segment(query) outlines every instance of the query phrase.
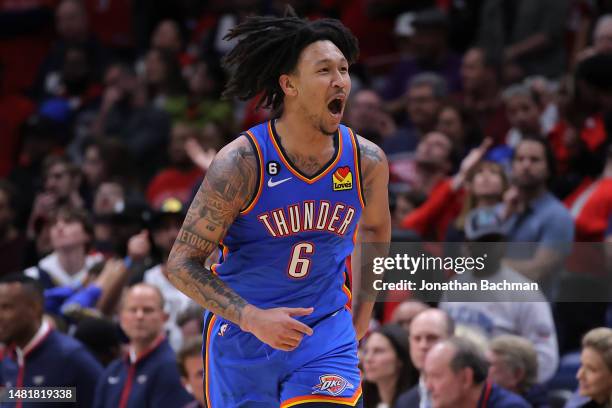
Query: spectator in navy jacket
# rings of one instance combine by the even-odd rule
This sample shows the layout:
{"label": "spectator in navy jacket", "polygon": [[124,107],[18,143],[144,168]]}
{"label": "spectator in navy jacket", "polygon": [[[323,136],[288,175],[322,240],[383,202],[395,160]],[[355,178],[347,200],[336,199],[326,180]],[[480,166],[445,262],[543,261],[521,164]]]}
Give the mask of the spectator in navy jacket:
{"label": "spectator in navy jacket", "polygon": [[[2,362],[0,376],[4,381],[6,387],[76,387],[76,403],[47,403],[45,407],[91,407],[96,383],[102,372],[102,367],[80,342],[53,329],[43,318],[43,307],[44,301],[42,285],[37,281],[21,274],[11,274],[0,279],[0,342],[7,345],[7,352]],[[40,406],[35,403],[22,402],[20,406],[23,408]]]}
{"label": "spectator in navy jacket", "polygon": [[452,337],[435,345],[427,355],[424,370],[427,388],[431,396],[433,408],[470,408],[474,407],[509,408],[527,408],[531,406],[521,397],[487,381],[487,362],[477,345],[467,339],[456,337]]}
{"label": "spectator in navy jacket", "polygon": [[120,312],[120,324],[130,341],[128,355],[124,358],[117,359],[108,366],[97,385],[94,408],[156,407],[181,407],[192,400],[181,383],[175,354],[165,337],[163,327],[168,317],[164,310],[164,299],[158,288],[148,284],[138,284],[131,287],[124,297]]}

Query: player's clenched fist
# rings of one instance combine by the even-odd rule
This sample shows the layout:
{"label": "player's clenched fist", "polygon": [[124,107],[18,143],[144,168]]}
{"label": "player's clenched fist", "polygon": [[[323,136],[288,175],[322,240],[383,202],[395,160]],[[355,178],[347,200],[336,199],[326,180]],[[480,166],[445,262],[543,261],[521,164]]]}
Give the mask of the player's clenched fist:
{"label": "player's clenched fist", "polygon": [[274,348],[286,351],[291,351],[297,348],[305,334],[310,335],[314,334],[312,328],[293,318],[295,316],[303,316],[311,314],[314,308],[288,308],[284,307],[269,309],[261,309],[248,304],[243,310],[241,316],[240,326],[243,331],[252,333],[260,340]]}

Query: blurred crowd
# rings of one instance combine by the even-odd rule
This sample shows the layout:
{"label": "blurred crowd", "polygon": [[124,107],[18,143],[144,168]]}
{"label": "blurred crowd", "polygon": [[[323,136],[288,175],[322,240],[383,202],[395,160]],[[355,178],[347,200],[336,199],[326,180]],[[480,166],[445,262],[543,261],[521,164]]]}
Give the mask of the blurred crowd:
{"label": "blurred crowd", "polygon": [[[143,0],[0,0],[0,386],[77,386],[80,407],[206,406],[202,380],[202,310],[171,285],[164,275],[165,263],[188,207],[216,152],[242,131],[269,118],[271,112],[257,107],[259,100],[239,101],[220,98],[227,77],[221,62],[234,43],[222,40],[231,28],[252,14],[282,14],[289,2],[302,17],[338,17],[359,38],[360,59],[351,69],[353,87],[343,122],[381,147],[389,159],[393,240],[397,242],[507,242],[508,249],[492,255],[493,277],[540,282],[542,291],[534,302],[455,302],[444,298],[425,304],[406,293],[382,298],[376,307],[371,331],[360,347],[365,407],[611,407],[612,387],[612,308],[609,303],[612,253],[604,243],[612,241],[612,35],[612,0],[230,0],[154,2]],[[599,301],[554,302],[578,287]],[[527,250],[516,250],[510,243],[530,243]]]}

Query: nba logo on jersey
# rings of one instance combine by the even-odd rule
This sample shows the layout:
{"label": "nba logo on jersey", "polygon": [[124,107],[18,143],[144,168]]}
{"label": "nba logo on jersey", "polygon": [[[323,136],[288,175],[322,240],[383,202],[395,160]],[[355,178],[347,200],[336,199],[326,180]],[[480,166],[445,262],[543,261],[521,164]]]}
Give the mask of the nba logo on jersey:
{"label": "nba logo on jersey", "polygon": [[341,191],[353,189],[352,188],[353,183],[352,178],[352,173],[349,166],[343,166],[345,167],[340,167],[335,170],[332,176],[333,187],[333,191]]}
{"label": "nba logo on jersey", "polygon": [[347,388],[351,389],[355,387],[351,384],[341,376],[333,374],[327,374],[319,377],[320,383],[313,387],[313,394],[323,393],[327,393],[333,396],[339,395]]}

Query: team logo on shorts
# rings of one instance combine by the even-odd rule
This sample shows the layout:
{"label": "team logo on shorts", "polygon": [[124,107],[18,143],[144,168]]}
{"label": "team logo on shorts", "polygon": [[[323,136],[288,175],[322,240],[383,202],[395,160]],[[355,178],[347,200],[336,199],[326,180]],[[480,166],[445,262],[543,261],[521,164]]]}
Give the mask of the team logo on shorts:
{"label": "team logo on shorts", "polygon": [[332,176],[333,186],[333,191],[341,191],[348,190],[352,189],[353,183],[352,177],[352,173],[349,166],[343,166],[345,167],[340,167],[335,170]]}
{"label": "team logo on shorts", "polygon": [[224,336],[229,326],[229,324],[227,323],[223,323],[225,324],[221,325],[218,333],[219,336]]}
{"label": "team logo on shorts", "polygon": [[320,383],[313,387],[313,391],[312,394],[323,394],[325,393],[333,396],[337,396],[341,394],[345,389],[354,389],[353,385],[346,380],[342,377],[338,375],[332,374],[327,374],[325,375],[321,375],[319,378]]}

